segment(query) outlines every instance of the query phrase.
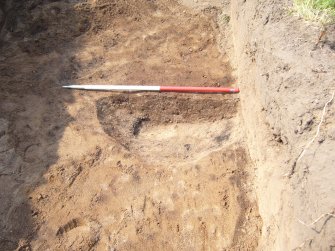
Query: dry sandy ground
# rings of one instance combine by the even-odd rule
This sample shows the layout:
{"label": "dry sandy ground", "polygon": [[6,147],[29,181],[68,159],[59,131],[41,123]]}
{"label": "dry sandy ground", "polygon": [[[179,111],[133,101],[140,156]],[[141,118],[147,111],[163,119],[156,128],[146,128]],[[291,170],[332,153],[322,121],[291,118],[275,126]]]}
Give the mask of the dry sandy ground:
{"label": "dry sandy ground", "polygon": [[32,1],[3,1],[1,6],[0,109],[0,250],[244,250],[252,250],[257,247],[262,224],[252,190],[252,167],[238,114],[240,108],[238,96],[155,94],[114,94],[65,90],[60,87],[65,83],[160,84],[210,86],[230,86],[234,81],[227,59],[219,52],[217,39],[216,8],[208,8],[199,12],[180,5],[173,1],[105,1],[101,0],[81,1]]}
{"label": "dry sandy ground", "polygon": [[293,0],[249,0],[247,1],[231,1],[230,19],[234,48],[233,64],[238,69],[236,72],[241,90],[241,112],[248,137],[249,152],[257,167],[255,172],[259,210],[263,221],[262,237],[259,243],[259,250],[334,250],[335,244],[335,181],[335,119],[335,101],[329,102],[335,90],[335,24],[327,27],[326,35],[319,40],[322,29],[320,25],[303,20],[290,11]]}

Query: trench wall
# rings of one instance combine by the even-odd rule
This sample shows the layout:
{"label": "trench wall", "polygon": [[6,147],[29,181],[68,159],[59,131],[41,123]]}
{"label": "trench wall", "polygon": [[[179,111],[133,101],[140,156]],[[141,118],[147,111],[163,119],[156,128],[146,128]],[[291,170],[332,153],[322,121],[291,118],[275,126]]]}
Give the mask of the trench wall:
{"label": "trench wall", "polygon": [[[333,102],[328,103],[322,119],[324,105],[331,99],[335,84],[335,26],[328,26],[327,35],[318,41],[321,30],[320,25],[308,23],[290,12],[291,1],[239,0],[230,2],[230,20],[233,49],[231,51],[230,56],[238,76],[238,84],[241,89],[241,98],[242,116],[248,137],[250,153],[255,164],[255,181],[260,211],[263,221],[262,237],[260,241],[259,250],[290,250],[299,247],[303,250],[329,250],[335,242],[335,219],[330,215],[326,215],[318,222],[306,227],[302,222],[309,224],[324,214],[333,212],[335,205],[334,186],[335,146],[335,128],[334,119],[335,111]],[[321,119],[323,120],[318,135],[299,160],[301,153],[315,135]]]}

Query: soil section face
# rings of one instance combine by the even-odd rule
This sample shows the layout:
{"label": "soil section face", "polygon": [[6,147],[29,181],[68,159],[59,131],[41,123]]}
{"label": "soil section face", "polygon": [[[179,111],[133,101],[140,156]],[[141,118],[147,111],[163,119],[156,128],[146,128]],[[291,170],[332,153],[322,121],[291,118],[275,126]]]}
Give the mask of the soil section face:
{"label": "soil section face", "polygon": [[257,192],[260,212],[263,220],[263,230],[259,249],[264,250],[333,250],[335,245],[335,222],[334,213],[335,199],[334,195],[335,187],[334,178],[335,148],[334,139],[335,125],[334,121],[335,109],[333,96],[335,79],[335,25],[328,25],[325,35],[320,37],[324,28],[319,25],[299,18],[290,11],[293,1],[270,0],[272,1],[231,1],[230,22],[232,26],[233,48],[232,58],[237,70],[241,92],[241,112],[248,137],[250,153],[257,166],[256,173]]}

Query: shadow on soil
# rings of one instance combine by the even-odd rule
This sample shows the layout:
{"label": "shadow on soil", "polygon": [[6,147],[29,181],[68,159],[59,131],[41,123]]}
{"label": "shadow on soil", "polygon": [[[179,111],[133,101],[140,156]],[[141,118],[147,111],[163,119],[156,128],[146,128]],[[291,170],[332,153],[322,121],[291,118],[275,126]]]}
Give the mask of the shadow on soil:
{"label": "shadow on soil", "polygon": [[36,198],[31,198],[29,194],[36,187],[44,182],[43,175],[51,165],[57,161],[59,142],[63,135],[65,129],[73,119],[66,109],[67,104],[74,102],[72,93],[62,89],[61,84],[64,80],[75,78],[77,68],[70,58],[74,51],[80,49],[80,45],[74,43],[74,38],[78,37],[89,29],[89,12],[75,9],[73,3],[66,3],[55,1],[28,1],[8,0],[0,2],[0,29],[1,34],[0,53],[0,177],[0,250],[30,250],[29,242],[36,233],[38,224],[34,224],[35,219],[43,217],[32,207],[30,201]]}

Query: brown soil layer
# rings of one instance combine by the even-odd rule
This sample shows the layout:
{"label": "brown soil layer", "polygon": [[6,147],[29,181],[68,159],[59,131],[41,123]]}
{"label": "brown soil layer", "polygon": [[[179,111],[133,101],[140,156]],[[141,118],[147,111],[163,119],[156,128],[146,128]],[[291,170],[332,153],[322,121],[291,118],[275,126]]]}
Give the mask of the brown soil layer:
{"label": "brown soil layer", "polygon": [[251,165],[237,115],[239,99],[235,96],[178,94],[115,94],[65,90],[60,87],[65,83],[161,84],[165,85],[228,86],[233,83],[229,64],[217,48],[217,26],[214,20],[218,10],[210,9],[199,13],[171,1],[35,1],[8,1],[1,6],[0,107],[0,219],[0,250],[146,250],[207,250],[252,250],[257,247],[261,226],[257,205],[253,199]]}
{"label": "brown soil layer", "polygon": [[143,95],[139,96],[129,95],[120,95],[102,98],[97,101],[97,116],[105,132],[109,135],[115,137],[122,137],[123,140],[131,140],[133,136],[137,136],[143,127],[151,127],[159,125],[165,125],[173,123],[179,123],[214,122],[223,119],[229,119],[233,117],[236,112],[237,106],[237,100],[230,98],[224,98],[208,96],[207,98],[199,97],[192,97],[161,94],[155,94],[151,95]]}

